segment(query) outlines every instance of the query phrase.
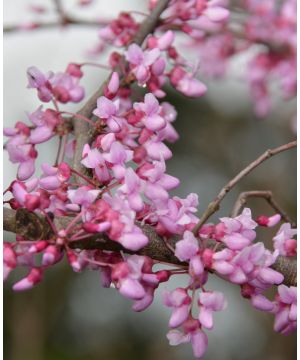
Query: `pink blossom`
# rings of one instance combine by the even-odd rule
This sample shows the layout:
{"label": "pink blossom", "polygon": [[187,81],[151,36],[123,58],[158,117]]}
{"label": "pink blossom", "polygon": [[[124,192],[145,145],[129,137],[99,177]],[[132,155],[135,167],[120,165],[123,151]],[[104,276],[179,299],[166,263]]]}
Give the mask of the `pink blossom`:
{"label": "pink blossom", "polygon": [[132,210],[137,211],[138,211],[142,210],[144,206],[142,197],[141,196],[141,181],[137,175],[132,168],[128,168],[127,170],[126,168],[124,183],[119,189],[120,194],[124,194],[128,200],[130,206]]}
{"label": "pink blossom", "polygon": [[96,199],[98,196],[100,192],[100,190],[91,189],[90,187],[86,186],[82,186],[75,190],[67,190],[68,196],[72,204],[66,206],[74,211],[81,209],[80,208],[80,207],[85,208],[92,204]]}
{"label": "pink blossom", "polygon": [[150,78],[151,74],[151,67],[160,56],[160,50],[157,48],[152,49],[143,51],[137,44],[131,44],[128,48],[126,55],[126,59],[130,64],[131,69],[137,80],[140,85],[142,85],[147,82]]}
{"label": "pink blossom", "polygon": [[55,128],[62,120],[57,112],[51,109],[47,109],[46,111],[42,111],[42,107],[39,107],[36,111],[28,115],[29,120],[36,126],[30,131],[29,142],[32,144],[37,144],[42,143],[48,140],[55,135]]}
{"label": "pink blossom", "polygon": [[170,47],[173,42],[175,38],[175,34],[173,31],[169,30],[168,30],[159,37],[151,36],[147,39],[147,44],[149,49],[157,48],[162,51],[166,50]]}
{"label": "pink blossom", "polygon": [[204,273],[204,267],[199,251],[199,244],[197,240],[191,231],[185,231],[183,235],[183,240],[181,240],[176,243],[175,254],[181,261],[185,261],[189,260],[189,274],[192,276],[198,276]]}
{"label": "pink blossom", "polygon": [[121,262],[114,265],[111,276],[119,291],[122,295],[135,301],[133,308],[136,311],[140,311],[146,308],[152,303],[154,290],[159,285],[159,279],[156,275],[152,273],[152,263],[150,259],[144,256],[132,255],[127,258],[125,262]]}
{"label": "pink blossom", "polygon": [[49,79],[51,75],[51,73],[44,75],[38,68],[34,67],[30,67],[27,71],[28,82],[28,88],[36,88],[38,92],[38,96],[41,101],[45,102],[49,102],[52,98],[52,88]]}
{"label": "pink blossom", "polygon": [[166,306],[173,308],[171,317],[169,323],[170,328],[175,328],[183,324],[187,319],[189,315],[191,307],[191,299],[186,290],[182,288],[178,288],[171,292],[165,291],[163,295],[163,301]]}
{"label": "pink blossom", "polygon": [[264,311],[272,311],[274,308],[274,303],[261,294],[256,294],[258,295],[253,295],[251,298],[251,302],[254,307],[259,310]]}
{"label": "pink blossom", "polygon": [[147,93],[144,98],[144,102],[134,104],[134,109],[143,113],[144,115],[142,119],[143,122],[148,129],[153,131],[157,131],[162,129],[166,126],[166,122],[164,118],[159,115],[161,108],[158,101],[157,100],[151,93]]}
{"label": "pink blossom", "polygon": [[91,149],[89,145],[85,144],[83,149],[83,153],[82,154],[83,158],[81,162],[85,167],[95,170],[95,174],[98,180],[102,183],[107,183],[111,180],[111,176],[103,155],[97,148],[93,148]]}
{"label": "pink blossom", "polygon": [[43,176],[40,178],[39,183],[41,187],[47,190],[55,190],[68,180],[70,179],[71,173],[69,165],[65,163],[61,163],[58,167],[54,167],[49,165],[45,163],[46,164],[42,164]]}
{"label": "pink blossom", "polygon": [[188,73],[181,67],[177,66],[172,69],[170,76],[170,81],[173,86],[179,91],[185,95],[191,97],[199,97],[205,94],[207,90],[206,86],[201,82],[199,80],[195,79],[193,74]]}
{"label": "pink blossom", "polygon": [[296,327],[297,311],[297,287],[288,287],[284,285],[280,285],[278,288],[278,295],[276,301],[275,317],[274,330],[283,334],[287,335],[293,331]]}
{"label": "pink blossom", "polygon": [[6,280],[9,274],[17,265],[17,258],[13,248],[10,243],[6,242],[4,242],[3,247],[3,280]]}
{"label": "pink blossom", "polygon": [[39,268],[32,268],[28,275],[24,278],[18,282],[13,285],[13,290],[16,291],[22,291],[30,289],[42,280],[42,275],[43,273],[41,269]]}
{"label": "pink blossom", "polygon": [[8,141],[5,146],[5,148],[8,152],[10,161],[13,163],[19,163],[18,172],[18,179],[22,181],[26,180],[32,176],[35,170],[35,160],[37,153],[33,145],[27,142],[28,139],[25,133],[18,132],[17,134],[12,136]]}
{"label": "pink blossom", "polygon": [[100,38],[106,42],[114,45],[119,47],[128,45],[132,39],[138,29],[139,25],[129,13],[121,12],[116,20],[111,21],[109,25],[105,27],[100,29],[99,34]]}
{"label": "pink blossom", "polygon": [[201,292],[199,295],[199,310],[200,308],[199,321],[202,326],[208,329],[212,329],[213,327],[213,319],[212,315],[214,311],[219,311],[223,310],[226,306],[227,305],[223,294],[219,292],[213,291],[209,292]]}
{"label": "pink blossom", "polygon": [[41,71],[35,67],[30,67],[27,72],[28,80],[29,81],[28,88],[37,88],[39,99],[44,102],[48,102],[54,98],[59,102],[66,103],[70,101],[75,103],[81,101],[84,96],[84,91],[83,87],[79,85],[78,77],[74,77],[68,73],[59,72],[55,74],[51,72],[45,75]]}
{"label": "pink blossom", "polygon": [[287,256],[294,256],[296,255],[297,247],[297,243],[295,239],[292,238],[297,234],[297,229],[293,229],[289,223],[286,223],[282,225],[281,226],[276,235],[273,239],[274,247],[274,249],[278,250],[280,255]]}
{"label": "pink blossom", "polygon": [[257,225],[263,226],[272,227],[276,225],[280,222],[281,218],[281,216],[280,214],[276,214],[270,217],[269,217],[262,215],[257,218],[256,221],[259,224]]}
{"label": "pink blossom", "polygon": [[62,259],[63,255],[63,253],[59,247],[54,245],[50,245],[46,247],[45,251],[43,251],[42,264],[44,266],[49,266],[54,264],[58,262]]}
{"label": "pink blossom", "polygon": [[221,222],[224,226],[224,236],[222,240],[230,249],[235,250],[240,250],[245,247],[249,245],[255,238],[256,234],[254,230],[257,225],[255,221],[252,220],[251,213],[251,209],[245,208],[241,214],[235,218],[220,218]]}
{"label": "pink blossom", "polygon": [[71,76],[67,73],[58,72],[52,76],[49,80],[51,84],[52,88],[52,92],[56,100],[62,103],[72,102],[77,103],[81,101],[84,97],[85,93],[84,94],[84,89],[80,84],[79,86],[79,81],[78,77]]}
{"label": "pink blossom", "polygon": [[94,111],[93,113],[100,118],[105,120],[107,124],[112,132],[120,132],[122,127],[122,118],[118,115],[119,113],[119,108],[120,104],[118,99],[113,101],[110,100],[103,96],[102,96],[98,98],[97,103],[97,107]]}
{"label": "pink blossom", "polygon": [[193,350],[194,356],[197,358],[202,358],[207,350],[208,343],[208,339],[206,334],[200,329],[198,321],[190,317],[183,325],[183,331],[177,330],[172,330],[168,332],[167,337],[171,346],[175,346],[182,343],[186,343],[191,342]]}

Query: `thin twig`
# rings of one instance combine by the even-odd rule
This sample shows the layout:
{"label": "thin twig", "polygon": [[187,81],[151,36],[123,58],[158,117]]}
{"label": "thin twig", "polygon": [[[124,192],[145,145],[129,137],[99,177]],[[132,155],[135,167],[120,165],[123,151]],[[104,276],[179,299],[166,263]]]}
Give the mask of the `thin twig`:
{"label": "thin twig", "polygon": [[3,31],[5,33],[11,33],[19,31],[25,31],[42,30],[49,29],[58,28],[63,26],[64,28],[70,25],[80,26],[93,27],[98,27],[105,26],[111,21],[107,20],[88,20],[76,18],[69,16],[65,16],[63,25],[61,21],[41,22],[36,22],[28,25],[24,24],[16,25],[8,25],[4,26]]}
{"label": "thin twig", "polygon": [[262,163],[273,156],[282,152],[288,150],[297,146],[297,140],[292,142],[288,143],[274,149],[270,149],[265,152],[254,161],[252,162],[225,185],[221,190],[215,199],[209,204],[207,208],[204,212],[196,226],[194,227],[193,232],[196,235],[200,229],[205,223],[215,212],[219,210],[220,204],[229,191],[242,179]]}
{"label": "thin twig", "polygon": [[268,204],[279,214],[280,214],[283,220],[290,223],[293,228],[297,227],[296,226],[296,225],[291,219],[288,215],[279,205],[275,200],[272,192],[270,191],[245,191],[247,192],[242,192],[238,197],[237,201],[235,203],[232,211],[230,216],[232,217],[236,217],[240,212],[247,202],[248,198],[261,198],[267,201]]}

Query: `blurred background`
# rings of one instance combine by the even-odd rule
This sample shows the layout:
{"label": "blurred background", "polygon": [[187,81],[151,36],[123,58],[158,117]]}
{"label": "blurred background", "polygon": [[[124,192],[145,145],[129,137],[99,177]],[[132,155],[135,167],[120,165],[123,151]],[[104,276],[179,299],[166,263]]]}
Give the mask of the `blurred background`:
{"label": "blurred background", "polygon": [[[81,274],[74,274],[66,264],[60,264],[46,273],[45,280],[33,290],[23,293],[13,293],[10,286],[22,275],[16,271],[4,285],[4,360],[109,360],[162,359],[182,360],[193,359],[191,345],[170,347],[166,338],[167,327],[170,311],[162,305],[161,290],[185,285],[187,280],[184,276],[179,276],[158,289],[153,305],[142,313],[134,313],[129,302],[113,289],[102,289],[97,272],[87,271]],[[192,191],[199,195],[199,213],[203,210],[228,180],[268,148],[278,146],[295,139],[294,125],[291,120],[296,108],[295,102],[282,103],[275,93],[273,112],[266,119],[257,119],[254,114],[247,85],[243,78],[247,58],[251,53],[234,59],[225,78],[217,81],[204,80],[209,89],[207,95],[197,100],[187,99],[169,89],[167,100],[176,106],[178,116],[175,126],[180,135],[179,141],[171,146],[174,156],[168,163],[168,173],[180,178],[182,184],[175,194],[184,197]],[[65,29],[54,29],[8,33],[4,38],[4,126],[13,126],[17,120],[27,121],[25,111],[34,111],[39,104],[34,91],[27,89],[26,69],[33,65],[44,71],[57,71],[65,69],[68,63],[86,61],[86,51],[97,42],[97,28],[69,27]],[[239,288],[211,276],[207,288],[224,292],[228,301],[227,309],[215,315],[215,329],[209,332],[209,348],[204,360],[287,360],[296,358],[296,335],[285,337],[273,332],[273,316],[256,311],[239,295]],[[226,197],[217,216],[228,216],[239,192],[250,190],[272,190],[277,200],[292,218],[296,220],[296,152],[292,150],[270,159],[245,179]],[[117,15],[120,10],[146,10],[146,1],[134,0],[115,0],[110,2],[99,0],[95,8],[73,7],[76,1],[69,0],[64,2],[67,9],[85,18],[110,18]],[[36,15],[28,12],[28,5],[41,4],[51,8],[51,1],[5,0],[4,5],[4,24],[11,25],[34,19]],[[88,94],[93,92],[105,77],[107,72],[94,68],[85,68],[84,84]],[[53,142],[39,146],[39,164],[52,159],[57,144]],[[4,189],[15,178],[16,168],[4,154]],[[255,215],[273,213],[262,200],[258,199],[248,203]],[[265,230],[258,236],[269,245],[274,230]],[[4,233],[5,240],[12,239],[12,234]],[[69,106],[70,111],[76,111],[78,106]],[[105,64],[107,53],[99,60]],[[49,13],[44,20],[51,19]]]}

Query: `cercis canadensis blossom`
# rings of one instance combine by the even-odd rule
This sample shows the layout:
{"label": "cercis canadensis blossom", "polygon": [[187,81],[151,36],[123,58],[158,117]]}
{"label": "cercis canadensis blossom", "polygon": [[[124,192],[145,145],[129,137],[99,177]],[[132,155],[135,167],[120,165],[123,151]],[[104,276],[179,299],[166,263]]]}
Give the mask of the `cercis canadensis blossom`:
{"label": "cercis canadensis blossom", "polygon": [[[237,217],[222,217],[217,224],[205,223],[197,233],[192,232],[199,220],[197,216],[198,196],[192,192],[182,199],[169,193],[180,185],[179,179],[167,173],[166,161],[173,156],[168,144],[177,140],[179,135],[173,125],[177,115],[174,106],[163,99],[166,95],[164,87],[168,82],[178,91],[188,97],[201,97],[207,90],[206,85],[196,77],[198,72],[220,77],[226,70],[226,61],[237,52],[257,41],[268,44],[268,51],[255,57],[248,75],[258,114],[265,114],[269,108],[267,82],[271,68],[274,74],[288,76],[282,83],[285,94],[290,97],[294,90],[294,43],[291,37],[294,30],[293,0],[284,1],[278,12],[255,1],[245,1],[246,8],[255,15],[244,24],[246,37],[238,44],[228,25],[230,17],[224,1],[172,0],[153,33],[148,35],[143,45],[135,44],[134,40],[141,26],[130,13],[122,13],[99,32],[102,42],[125,48],[123,56],[117,52],[110,53],[109,62],[112,72],[99,95],[89,118],[75,113],[76,121],[87,121],[93,133],[89,142],[79,149],[81,157],[76,167],[68,162],[68,156],[79,150],[73,135],[73,118],[62,116],[69,113],[62,108],[63,104],[80,102],[86,96],[79,80],[83,77],[82,64],[70,63],[64,72],[44,73],[32,66],[28,70],[28,87],[36,89],[39,100],[50,105],[46,110],[41,107],[28,115],[30,125],[20,121],[12,128],[6,128],[4,132],[9,138],[5,146],[11,162],[18,164],[17,178],[5,191],[13,195],[7,202],[15,210],[25,209],[45,218],[53,232],[45,239],[34,240],[18,234],[15,242],[4,242],[4,278],[8,277],[11,271],[20,266],[28,269],[27,275],[13,286],[14,291],[28,290],[41,281],[45,270],[65,258],[75,272],[80,272],[87,268],[100,272],[102,285],[106,287],[114,286],[123,296],[133,301],[133,311],[142,311],[152,304],[156,288],[172,276],[188,274],[187,286],[164,292],[163,303],[172,310],[167,337],[171,345],[191,342],[195,357],[200,358],[205,354],[208,344],[207,331],[213,330],[215,313],[224,310],[228,304],[223,293],[206,288],[209,274],[213,273],[240,287],[242,296],[248,299],[256,309],[273,313],[275,317],[274,330],[288,335],[296,326],[296,288],[284,285],[284,275],[272,268],[279,256],[291,257],[296,255],[296,230],[288,223],[283,223],[273,238],[273,248],[268,250],[262,242],[256,241],[258,227],[275,227],[282,220],[279,214],[268,217],[263,215],[254,220],[250,208],[245,208]],[[138,253],[151,243],[151,238],[145,228],[150,227],[170,251],[172,237],[179,237],[173,250],[178,263],[171,267]],[[38,155],[37,146],[58,136],[58,151],[52,164],[42,163],[40,174],[35,174],[35,161]],[[175,30],[184,34],[192,44],[191,48],[200,52],[198,61],[192,63],[183,56],[183,51],[177,44]],[[114,241],[115,250],[83,249],[82,245],[93,235]],[[260,21],[260,14],[274,22],[264,31]],[[265,292],[274,285],[278,286],[278,294],[271,300]],[[274,49],[278,40],[280,46],[288,46],[290,52],[286,56]],[[132,83],[146,91],[142,97],[135,95]],[[273,23],[280,24],[280,41],[274,36]],[[61,226],[57,225],[61,216],[69,216],[69,221]],[[156,263],[167,266],[161,270],[153,270]],[[153,9],[158,1],[150,1],[149,9]]]}

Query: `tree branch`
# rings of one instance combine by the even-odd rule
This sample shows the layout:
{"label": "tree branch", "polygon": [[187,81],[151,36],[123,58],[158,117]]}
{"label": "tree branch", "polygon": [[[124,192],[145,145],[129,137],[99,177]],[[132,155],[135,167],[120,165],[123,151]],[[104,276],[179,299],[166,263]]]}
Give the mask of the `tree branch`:
{"label": "tree branch", "polygon": [[3,31],[5,33],[11,33],[19,31],[26,31],[39,30],[55,28],[63,27],[64,28],[70,25],[93,27],[106,26],[109,22],[109,20],[98,20],[100,21],[94,20],[90,21],[90,20],[81,19],[70,16],[64,16],[64,20],[63,24],[62,21],[40,22],[30,24],[30,26],[26,27],[26,23],[25,25],[19,24],[21,25],[8,25],[4,26]]}
{"label": "tree branch", "polygon": [[240,172],[223,187],[217,196],[208,206],[201,217],[198,223],[193,230],[194,234],[197,234],[200,229],[206,222],[215,212],[219,210],[220,204],[229,191],[242,179],[262,163],[267,160],[273,156],[282,152],[288,150],[297,146],[297,140],[292,142],[288,143],[276,148],[267,150],[260,156]]}
{"label": "tree branch", "polygon": [[248,198],[254,197],[255,198],[261,198],[267,201],[267,202],[277,213],[281,215],[282,219],[286,222],[290,223],[293,228],[297,227],[296,226],[295,222],[292,221],[288,215],[279,205],[275,200],[272,192],[270,191],[259,191],[253,190],[255,191],[248,191],[240,193],[234,206],[230,216],[232,217],[236,217],[247,202]]}
{"label": "tree branch", "polygon": [[[78,173],[86,174],[87,170],[81,163],[82,156],[82,152],[84,145],[91,142],[93,138],[94,131],[90,125],[86,122],[84,122],[75,116],[73,117],[74,124],[74,133],[76,140],[76,146],[73,161],[73,167]],[[159,20],[160,15],[164,11],[168,4],[169,0],[160,0],[153,11],[151,13],[142,23],[134,39],[133,38],[133,43],[141,45],[148,34],[153,32]],[[93,120],[98,119],[93,116],[93,111],[96,107],[97,103],[97,99],[102,95],[105,87],[111,76],[111,73],[107,79],[93,95],[89,99],[83,107],[79,110],[77,114],[84,116]],[[120,80],[124,79],[121,71],[119,71]],[[83,179],[77,178],[78,182],[82,183]]]}
{"label": "tree branch", "polygon": [[[51,227],[44,217],[42,217],[25,209],[14,210],[4,207],[3,212],[4,226],[4,230],[19,234],[28,240],[44,240],[55,241],[55,237]],[[136,253],[140,255],[145,255],[155,260],[172,264],[179,264],[184,265],[174,255],[172,251],[166,246],[162,238],[156,232],[152,226],[146,224],[140,226],[145,235],[149,238],[149,244]],[[130,254],[132,253],[116,242],[111,240],[104,234],[91,235],[88,239],[70,242],[69,241],[68,246],[73,249],[89,250],[94,249],[98,249],[114,251],[123,251]],[[273,266],[274,269],[280,272],[284,275],[284,283],[289,286],[296,286],[297,282],[297,267],[296,260],[279,256]],[[58,217],[54,219],[54,223],[58,230],[65,228],[72,218],[68,217]],[[180,238],[174,235],[170,240],[170,243],[173,247]],[[214,247],[217,242],[210,240],[207,247]]]}

